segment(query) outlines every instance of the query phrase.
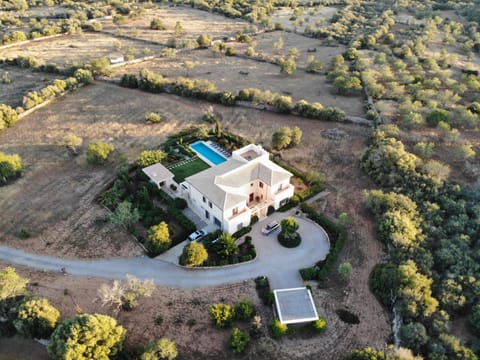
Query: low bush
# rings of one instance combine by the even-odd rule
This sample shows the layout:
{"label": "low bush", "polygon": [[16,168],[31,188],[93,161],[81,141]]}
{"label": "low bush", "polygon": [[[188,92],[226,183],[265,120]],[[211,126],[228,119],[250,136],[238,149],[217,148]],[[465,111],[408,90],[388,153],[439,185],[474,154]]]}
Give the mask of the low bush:
{"label": "low bush", "polygon": [[280,338],[287,334],[288,330],[288,326],[286,324],[282,324],[279,319],[274,319],[271,325],[271,327],[274,338]]}
{"label": "low bush", "polygon": [[303,280],[305,281],[316,280],[318,277],[319,269],[316,265],[312,267],[300,269],[300,274]]}
{"label": "low bush", "polygon": [[142,151],[136,161],[139,166],[144,167],[145,167],[159,163],[165,159],[166,159],[167,155],[164,151],[160,150],[145,150],[147,151]]}
{"label": "low bush", "polygon": [[243,299],[243,300],[236,304],[235,307],[235,315],[236,319],[243,321],[245,321],[251,319],[255,314],[255,310],[254,306],[251,301],[247,299]]}
{"label": "low bush", "polygon": [[108,158],[115,148],[112,144],[108,144],[100,141],[96,141],[89,144],[87,148],[87,152],[86,154],[87,158],[87,162],[91,164],[101,164],[105,162]]}
{"label": "low bush", "polygon": [[317,332],[324,332],[326,328],[326,320],[322,317],[318,317],[320,318],[312,323],[312,328]]}
{"label": "low bush", "polygon": [[154,112],[150,112],[145,115],[145,121],[151,123],[158,123],[162,121],[162,118],[160,114]]}
{"label": "low bush", "polygon": [[241,261],[243,262],[250,261],[252,260],[252,256],[250,255],[245,255],[241,256]]}
{"label": "low bush", "polygon": [[229,342],[231,348],[234,353],[243,353],[248,345],[250,341],[250,339],[249,335],[245,332],[237,328],[234,328],[230,337]]}
{"label": "low bush", "polygon": [[209,309],[210,317],[214,323],[217,327],[224,328],[230,326],[234,320],[235,314],[234,308],[231,305],[220,303],[211,305]]}
{"label": "low bush", "polygon": [[14,321],[14,325],[18,332],[24,336],[34,338],[48,338],[51,334],[60,319],[60,312],[47,301],[49,300],[42,298],[38,298],[36,299],[31,299],[26,301],[20,306],[17,319]]}

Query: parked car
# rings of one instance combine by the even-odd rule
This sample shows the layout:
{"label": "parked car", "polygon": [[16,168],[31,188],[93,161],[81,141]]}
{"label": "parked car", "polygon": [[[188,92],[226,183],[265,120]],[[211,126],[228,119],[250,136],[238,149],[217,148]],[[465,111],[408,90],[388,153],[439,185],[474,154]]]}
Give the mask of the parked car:
{"label": "parked car", "polygon": [[198,230],[189,235],[188,238],[189,241],[198,241],[202,239],[207,233],[205,230],[201,229],[199,230]]}
{"label": "parked car", "polygon": [[279,223],[276,221],[274,221],[268,224],[264,227],[263,226],[262,233],[263,235],[267,235],[274,231],[280,227]]}

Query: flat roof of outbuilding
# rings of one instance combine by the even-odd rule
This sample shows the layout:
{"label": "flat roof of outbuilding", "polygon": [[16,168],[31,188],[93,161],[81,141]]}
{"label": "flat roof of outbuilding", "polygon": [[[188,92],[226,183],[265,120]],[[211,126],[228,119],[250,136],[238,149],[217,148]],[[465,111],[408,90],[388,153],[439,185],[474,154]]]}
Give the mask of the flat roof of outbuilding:
{"label": "flat roof of outbuilding", "polygon": [[174,177],[174,174],[164,166],[162,164],[158,163],[153,165],[152,165],[142,169],[143,172],[153,181],[158,184],[159,183],[166,180],[170,179]]}
{"label": "flat roof of outbuilding", "polygon": [[310,290],[305,287],[299,287],[301,288],[280,289],[274,290],[275,305],[279,319],[282,324],[289,324],[309,322],[318,320],[318,314]]}

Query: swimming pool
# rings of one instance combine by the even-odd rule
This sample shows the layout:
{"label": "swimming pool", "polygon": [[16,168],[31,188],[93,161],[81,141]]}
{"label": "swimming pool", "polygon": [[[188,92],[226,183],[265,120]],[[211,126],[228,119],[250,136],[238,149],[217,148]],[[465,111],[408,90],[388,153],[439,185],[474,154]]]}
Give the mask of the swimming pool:
{"label": "swimming pool", "polygon": [[196,152],[199,157],[210,165],[213,166],[218,165],[228,160],[222,155],[207,144],[203,141],[198,141],[193,144],[189,145],[191,149]]}

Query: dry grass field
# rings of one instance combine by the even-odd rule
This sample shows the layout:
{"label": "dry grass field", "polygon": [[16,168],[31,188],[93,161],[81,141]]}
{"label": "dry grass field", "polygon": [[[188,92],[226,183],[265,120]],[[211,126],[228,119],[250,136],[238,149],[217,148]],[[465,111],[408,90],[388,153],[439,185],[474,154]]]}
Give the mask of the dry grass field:
{"label": "dry grass field", "polygon": [[118,51],[115,45],[119,44],[124,53],[133,55],[135,57],[142,57],[146,55],[160,54],[163,46],[133,40],[118,38],[109,34],[87,32],[82,34],[60,36],[55,38],[42,40],[23,45],[16,46],[0,50],[0,58],[14,58],[20,56],[30,56],[46,63],[54,63],[60,68],[67,67],[77,64],[83,64],[92,59],[103,57]]}
{"label": "dry grass field", "polygon": [[[331,84],[327,83],[324,74],[315,75],[309,74],[302,70],[298,70],[294,76],[281,75],[279,66],[268,63],[240,57],[228,57],[223,55],[215,54],[210,50],[194,50],[177,54],[174,58],[161,58],[121,67],[115,69],[115,77],[125,73],[132,73],[137,74],[140,70],[145,68],[168,77],[188,76],[193,79],[205,79],[215,84],[219,90],[236,93],[240,90],[251,87],[282,93],[290,96],[296,101],[304,99],[310,102],[319,102],[326,106],[339,106],[350,115],[360,116],[364,114],[362,97],[349,97],[349,101],[339,103],[339,99],[344,98],[334,94]],[[187,61],[193,63],[195,67],[187,73],[182,64]]]}
{"label": "dry grass field", "polygon": [[[239,19],[230,19],[220,15],[186,7],[181,6],[177,7],[173,6],[160,6],[159,8],[148,10],[141,17],[133,19],[129,19],[124,23],[116,25],[111,19],[100,20],[104,31],[136,38],[165,44],[172,37],[176,37],[179,41],[192,40],[196,40],[200,34],[208,34],[213,36],[217,39],[234,36],[237,31],[242,31],[249,23]],[[165,30],[150,30],[150,22],[155,18],[161,19],[166,28]],[[180,22],[184,32],[179,33],[175,33],[176,22]]]}
{"label": "dry grass field", "polygon": [[37,91],[47,86],[52,79],[59,79],[63,77],[62,75],[37,72],[27,69],[22,69],[16,66],[0,65],[0,103],[6,104],[14,108],[22,105],[22,97],[31,91]]}
{"label": "dry grass field", "polygon": [[284,29],[301,33],[304,33],[306,27],[310,25],[315,26],[316,24],[319,28],[327,26],[332,18],[340,8],[331,6],[326,6],[318,8],[306,6],[300,16],[294,17],[294,10],[287,7],[282,7],[277,9],[272,16],[272,22],[281,24]]}

